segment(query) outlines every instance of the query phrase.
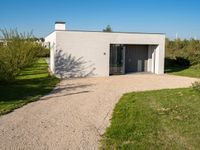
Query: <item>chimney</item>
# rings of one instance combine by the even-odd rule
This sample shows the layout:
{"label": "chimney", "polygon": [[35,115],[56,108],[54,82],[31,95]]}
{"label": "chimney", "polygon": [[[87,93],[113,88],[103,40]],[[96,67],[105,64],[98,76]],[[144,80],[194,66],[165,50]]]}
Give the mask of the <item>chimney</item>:
{"label": "chimney", "polygon": [[66,30],[66,27],[65,22],[55,22],[55,30],[64,31]]}

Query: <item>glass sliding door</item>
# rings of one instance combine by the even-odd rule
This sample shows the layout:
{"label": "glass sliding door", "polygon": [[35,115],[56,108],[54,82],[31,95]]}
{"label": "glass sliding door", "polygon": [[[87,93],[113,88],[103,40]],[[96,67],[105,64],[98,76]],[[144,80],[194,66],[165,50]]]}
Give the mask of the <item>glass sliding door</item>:
{"label": "glass sliding door", "polygon": [[125,46],[117,44],[111,44],[110,47],[110,75],[115,75],[124,74],[125,72]]}

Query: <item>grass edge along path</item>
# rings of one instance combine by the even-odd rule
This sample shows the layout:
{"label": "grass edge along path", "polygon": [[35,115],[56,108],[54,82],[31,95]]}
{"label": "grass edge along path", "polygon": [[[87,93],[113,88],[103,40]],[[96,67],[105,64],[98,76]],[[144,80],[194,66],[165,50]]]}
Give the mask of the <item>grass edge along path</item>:
{"label": "grass edge along path", "polygon": [[0,83],[0,115],[6,114],[31,102],[39,100],[40,97],[47,94],[52,91],[55,86],[59,83],[59,79],[53,76],[50,76],[48,70],[48,66],[44,58],[40,58],[33,66],[23,69],[17,78],[16,81],[9,83]]}
{"label": "grass edge along path", "polygon": [[200,137],[200,93],[199,93],[191,88],[185,88],[183,89],[171,89],[151,91],[141,92],[136,92],[124,94],[120,100],[117,104],[112,115],[111,124],[107,129],[101,140],[100,149],[143,149],[199,149]]}

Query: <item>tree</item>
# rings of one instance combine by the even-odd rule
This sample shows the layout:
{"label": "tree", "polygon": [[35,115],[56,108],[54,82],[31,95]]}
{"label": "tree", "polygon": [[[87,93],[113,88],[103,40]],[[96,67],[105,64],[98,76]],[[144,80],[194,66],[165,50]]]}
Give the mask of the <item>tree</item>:
{"label": "tree", "polygon": [[195,39],[183,39],[185,40],[180,39],[170,40],[171,39],[166,39],[166,58],[172,59],[175,60],[180,66],[180,64],[184,66],[187,64],[194,65],[199,65],[200,63],[200,41]]}
{"label": "tree", "polygon": [[22,69],[35,63],[38,58],[38,56],[44,48],[43,48],[41,44],[34,41],[35,38],[32,33],[20,33],[15,29],[8,30],[4,29],[5,30],[0,30],[1,36],[2,34],[1,40],[2,38],[4,43],[7,43],[2,46],[0,46],[0,82],[1,80],[8,81],[13,81],[20,72]]}
{"label": "tree", "polygon": [[103,32],[112,32],[112,29],[110,25],[107,25],[105,29],[103,29]]}

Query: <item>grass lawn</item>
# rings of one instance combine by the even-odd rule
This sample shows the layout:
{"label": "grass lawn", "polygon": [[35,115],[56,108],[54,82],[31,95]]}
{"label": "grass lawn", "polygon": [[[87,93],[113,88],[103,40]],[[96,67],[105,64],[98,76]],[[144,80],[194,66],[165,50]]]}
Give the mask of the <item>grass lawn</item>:
{"label": "grass lawn", "polygon": [[178,67],[169,67],[165,68],[165,72],[170,74],[182,76],[186,76],[191,77],[200,78],[200,69],[198,69],[194,67],[189,67],[189,68],[177,66]]}
{"label": "grass lawn", "polygon": [[48,67],[44,59],[39,59],[39,60],[36,64],[31,67],[24,69],[21,73],[17,78],[17,80],[12,83],[0,83],[0,115],[5,114],[14,110],[15,109],[20,107],[30,102],[38,100],[41,96],[46,94],[50,92],[55,86],[59,81],[59,79],[50,76],[48,72]]}
{"label": "grass lawn", "polygon": [[101,141],[101,149],[138,149],[142,150],[151,149],[181,149],[199,149],[200,137],[200,93],[195,91],[190,88],[186,88],[184,89],[171,89],[154,91],[138,92],[129,93],[124,95],[116,106],[114,110],[113,115],[111,122],[111,126],[107,129]]}

